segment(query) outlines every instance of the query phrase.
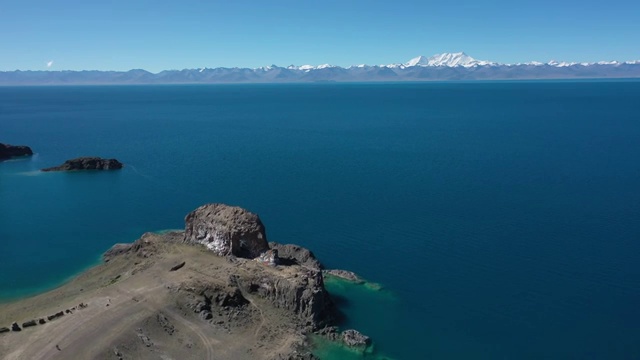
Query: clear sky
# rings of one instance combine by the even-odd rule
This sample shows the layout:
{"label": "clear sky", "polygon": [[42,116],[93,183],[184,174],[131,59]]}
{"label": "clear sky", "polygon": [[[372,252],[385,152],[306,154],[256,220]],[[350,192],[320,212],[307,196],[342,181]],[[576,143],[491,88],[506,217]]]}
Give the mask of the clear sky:
{"label": "clear sky", "polygon": [[210,67],[256,67],[274,64],[282,66],[327,63],[344,66],[364,63],[373,65],[404,62],[418,55],[463,51],[474,58],[507,63],[556,60],[567,61],[630,60],[640,59],[640,1],[623,0],[613,1],[596,0],[570,1],[443,0],[433,1],[325,0],[321,1],[189,0],[106,0],[1,0],[0,5],[0,70],[87,70],[125,70],[141,68],[154,72],[166,69]]}

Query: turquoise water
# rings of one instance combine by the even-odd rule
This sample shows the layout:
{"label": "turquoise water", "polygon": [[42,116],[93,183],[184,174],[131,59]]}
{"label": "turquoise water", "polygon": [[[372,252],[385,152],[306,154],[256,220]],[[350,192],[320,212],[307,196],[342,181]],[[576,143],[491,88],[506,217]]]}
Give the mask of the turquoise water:
{"label": "turquoise water", "polygon": [[[36,157],[0,163],[0,296],[6,299],[33,293],[55,285],[92,264],[115,242],[133,241],[145,231],[182,227],[185,213],[206,202],[223,202],[243,206],[261,215],[270,240],[303,244],[312,249],[328,267],[346,268],[383,285],[391,301],[349,291],[343,304],[347,325],[356,327],[376,340],[375,350],[392,358],[497,359],[640,358],[640,146],[640,82],[574,82],[536,82],[349,84],[0,88],[0,142],[31,145]],[[122,171],[105,173],[38,173],[38,169],[59,164],[68,158],[92,155],[117,158],[127,165]]]}

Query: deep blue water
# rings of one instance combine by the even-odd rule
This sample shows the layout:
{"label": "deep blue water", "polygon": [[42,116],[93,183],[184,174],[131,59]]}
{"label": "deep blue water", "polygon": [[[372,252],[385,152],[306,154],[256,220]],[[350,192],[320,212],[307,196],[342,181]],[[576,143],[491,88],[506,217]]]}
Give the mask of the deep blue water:
{"label": "deep blue water", "polygon": [[[377,350],[398,359],[493,359],[640,358],[640,81],[533,82],[89,87],[0,87],[0,142],[29,145],[38,153],[34,158],[0,163],[0,298],[22,296],[55,285],[91,265],[114,243],[132,241],[146,231],[182,227],[185,213],[206,202],[223,202],[248,208],[262,216],[270,240],[307,245],[330,267],[347,268],[387,287],[384,296],[355,294],[342,300],[349,323],[375,338]],[[37,169],[58,164],[69,158],[92,155],[117,158],[127,165],[121,172],[72,173],[38,173]]]}

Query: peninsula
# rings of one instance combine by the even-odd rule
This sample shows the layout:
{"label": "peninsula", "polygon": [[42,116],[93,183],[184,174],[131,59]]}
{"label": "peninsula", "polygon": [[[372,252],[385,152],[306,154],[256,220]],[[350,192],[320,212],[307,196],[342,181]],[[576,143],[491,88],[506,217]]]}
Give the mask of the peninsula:
{"label": "peninsula", "polygon": [[308,335],[317,334],[357,349],[369,346],[369,338],[354,330],[339,333],[335,326],[336,308],[324,285],[322,266],[311,251],[296,245],[284,245],[267,241],[265,229],[258,216],[242,208],[219,204],[209,204],[200,207],[186,216],[185,230],[162,233],[147,233],[132,244],[117,244],[104,254],[104,263],[89,270],[59,288],[40,295],[0,306],[0,359],[256,359],[314,359]]}

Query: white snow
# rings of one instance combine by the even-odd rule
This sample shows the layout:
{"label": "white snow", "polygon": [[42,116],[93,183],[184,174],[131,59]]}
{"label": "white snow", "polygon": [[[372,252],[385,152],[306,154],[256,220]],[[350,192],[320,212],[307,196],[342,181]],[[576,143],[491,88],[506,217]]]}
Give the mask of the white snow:
{"label": "white snow", "polygon": [[[465,67],[486,66],[497,65],[496,63],[488,61],[474,59],[463,52],[456,53],[447,53],[437,54],[430,57],[423,56],[419,56],[410,60],[404,64],[405,67],[420,66],[435,66],[456,67],[460,66]],[[390,65],[387,67],[400,67],[396,64],[394,65]]]}

